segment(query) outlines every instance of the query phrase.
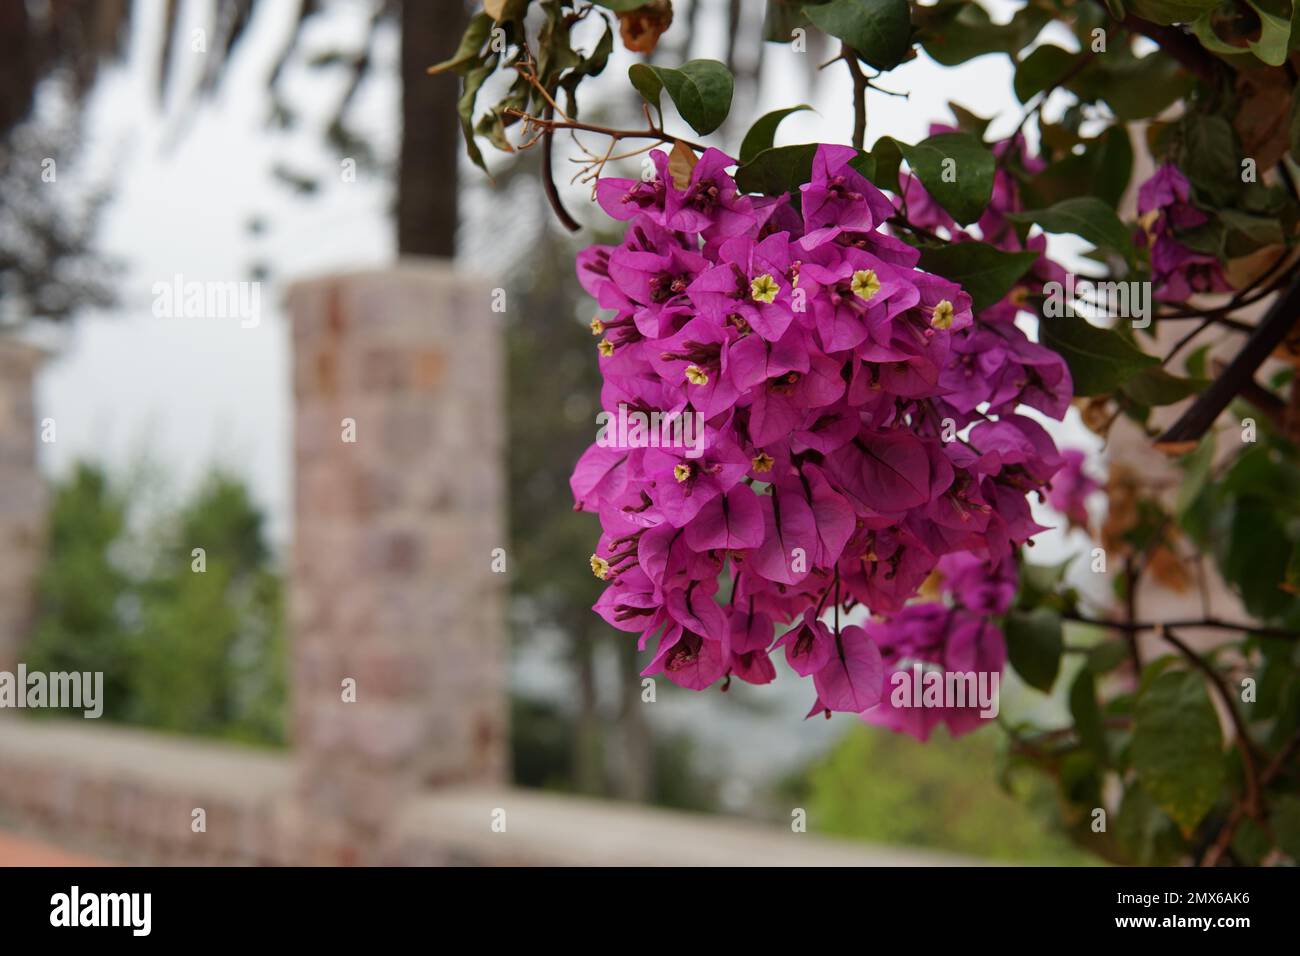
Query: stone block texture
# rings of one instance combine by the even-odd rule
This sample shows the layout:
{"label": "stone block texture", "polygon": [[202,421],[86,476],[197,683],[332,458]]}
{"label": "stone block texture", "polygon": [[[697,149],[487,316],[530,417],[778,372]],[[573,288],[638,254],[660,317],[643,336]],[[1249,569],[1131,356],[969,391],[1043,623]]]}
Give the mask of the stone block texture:
{"label": "stone block texture", "polygon": [[[299,790],[308,807],[364,841],[385,827],[403,797],[422,787],[458,783],[496,784],[505,778],[508,747],[503,576],[491,572],[492,550],[504,546],[504,423],[501,330],[487,287],[438,262],[412,260],[393,268],[304,281],[289,292],[293,342],[295,515],[290,600],[293,647],[293,740],[300,767]],[[344,681],[355,680],[355,702],[344,701]]]}
{"label": "stone block texture", "polygon": [[0,336],[0,670],[13,671],[29,630],[34,603],[33,585],[42,558],[46,497],[36,463],[37,425],[33,401],[33,381],[43,353],[31,346]]}

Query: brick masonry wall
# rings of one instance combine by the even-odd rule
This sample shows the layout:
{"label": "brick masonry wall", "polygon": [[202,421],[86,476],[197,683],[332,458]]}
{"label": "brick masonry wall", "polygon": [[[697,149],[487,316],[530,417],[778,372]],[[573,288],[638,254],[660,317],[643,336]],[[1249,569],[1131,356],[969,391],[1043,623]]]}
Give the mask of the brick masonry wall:
{"label": "brick masonry wall", "polygon": [[[116,726],[93,720],[31,719],[5,714],[0,722],[0,823],[115,862],[173,865],[285,864],[318,858],[317,848],[307,844],[311,829],[293,825],[297,818],[292,797],[293,768],[288,756]],[[196,829],[194,810],[204,811],[203,830]]]}
{"label": "brick masonry wall", "polygon": [[[360,862],[402,866],[487,865],[757,865],[848,866],[971,865],[977,861],[921,851],[836,841],[782,827],[497,786],[443,786],[406,794],[373,845],[362,852],[336,820],[315,815],[295,796],[296,765],[292,756],[80,720],[34,720],[0,716],[0,828],[116,863],[198,865],[343,865]],[[198,806],[206,810],[206,830],[194,832],[191,815]],[[0,839],[0,865],[5,865],[4,844]]]}

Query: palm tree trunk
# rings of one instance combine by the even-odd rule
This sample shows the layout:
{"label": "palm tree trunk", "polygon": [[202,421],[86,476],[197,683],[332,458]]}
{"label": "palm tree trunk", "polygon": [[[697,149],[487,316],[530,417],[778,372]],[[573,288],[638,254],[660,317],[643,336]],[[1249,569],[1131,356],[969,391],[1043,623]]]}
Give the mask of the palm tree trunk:
{"label": "palm tree trunk", "polygon": [[461,149],[456,108],[460,89],[455,76],[428,76],[425,68],[454,54],[468,19],[464,0],[405,0],[401,8],[402,139],[397,177],[396,215],[398,255],[454,256],[458,218],[457,175]]}

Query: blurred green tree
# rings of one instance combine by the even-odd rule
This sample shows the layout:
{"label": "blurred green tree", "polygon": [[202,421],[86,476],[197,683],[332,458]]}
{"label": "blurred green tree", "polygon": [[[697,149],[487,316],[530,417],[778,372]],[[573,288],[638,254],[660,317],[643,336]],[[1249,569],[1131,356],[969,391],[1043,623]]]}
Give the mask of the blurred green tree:
{"label": "blurred green tree", "polygon": [[1006,782],[1012,792],[1001,790],[989,771],[997,762],[997,737],[980,732],[955,741],[939,729],[927,744],[876,727],[858,726],[846,733],[830,752],[787,780],[781,789],[783,800],[807,809],[810,829],[883,844],[906,845],[988,859],[1059,865],[1094,864],[1096,859],[1075,848],[1051,821],[1054,810],[1050,784],[1026,774]]}
{"label": "blurred green tree", "polygon": [[[262,516],[241,481],[220,473],[210,476],[188,503],[157,532],[154,567],[141,585],[141,615],[133,671],[131,721],[160,728],[258,742],[281,742],[284,736],[285,656],[281,587],[277,573],[270,567]],[[202,549],[202,570],[198,570],[196,549]]]}
{"label": "blurred green tree", "polygon": [[113,551],[123,537],[127,521],[127,504],[121,494],[111,488],[104,471],[82,462],[64,481],[54,486],[48,520],[48,541],[45,563],[37,579],[37,610],[32,639],[26,651],[26,662],[32,670],[101,672],[104,676],[104,716],[111,720],[123,720],[129,695],[130,665],[126,651],[129,641],[122,602],[130,582]]}
{"label": "blurred green tree", "polygon": [[240,480],[219,472],[211,475],[179,509],[137,529],[132,520],[141,504],[131,490],[117,490],[101,468],[83,463],[54,488],[46,562],[39,577],[37,621],[25,658],[32,669],[104,672],[105,719],[252,743],[284,743],[285,655],[281,583],[265,540],[262,515]]}

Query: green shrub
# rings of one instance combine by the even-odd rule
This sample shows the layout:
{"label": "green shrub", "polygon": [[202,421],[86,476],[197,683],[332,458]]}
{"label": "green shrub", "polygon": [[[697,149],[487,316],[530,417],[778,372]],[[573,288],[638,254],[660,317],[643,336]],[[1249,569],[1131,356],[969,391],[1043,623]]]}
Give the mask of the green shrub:
{"label": "green shrub", "polygon": [[[176,511],[148,521],[143,530],[132,530],[141,502],[114,487],[100,468],[82,463],[54,489],[46,562],[39,576],[37,620],[25,658],[32,669],[102,671],[105,676],[105,719],[167,730],[263,744],[284,743],[285,682],[282,589],[264,537],[263,517],[239,479],[215,472]],[[194,551],[203,548],[201,571]]]}

